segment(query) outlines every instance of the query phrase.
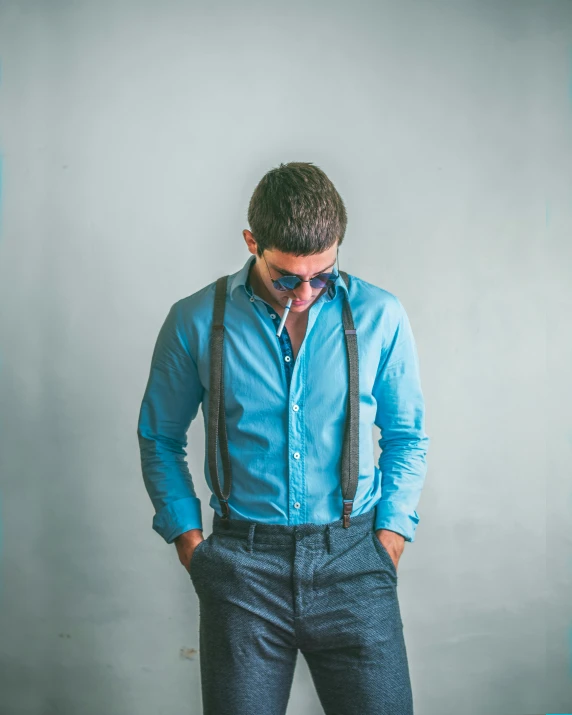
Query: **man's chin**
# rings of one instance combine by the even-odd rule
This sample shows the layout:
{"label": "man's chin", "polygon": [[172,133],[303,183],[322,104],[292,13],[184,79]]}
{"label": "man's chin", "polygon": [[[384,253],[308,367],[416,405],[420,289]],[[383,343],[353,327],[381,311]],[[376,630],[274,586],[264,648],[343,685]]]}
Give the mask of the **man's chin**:
{"label": "man's chin", "polygon": [[305,301],[304,303],[297,304],[293,302],[290,308],[291,312],[300,312],[308,309],[311,304],[314,301],[310,300],[309,301]]}

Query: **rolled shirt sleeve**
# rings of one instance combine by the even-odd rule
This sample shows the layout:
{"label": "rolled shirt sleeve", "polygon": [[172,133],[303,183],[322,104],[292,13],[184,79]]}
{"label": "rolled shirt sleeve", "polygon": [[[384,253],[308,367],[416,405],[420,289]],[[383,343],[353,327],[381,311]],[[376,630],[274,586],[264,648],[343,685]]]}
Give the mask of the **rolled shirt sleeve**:
{"label": "rolled shirt sleeve", "polygon": [[159,332],[152,356],[149,377],[140,409],[137,432],[144,483],[155,510],[152,527],[168,543],[172,543],[177,536],[191,529],[202,529],[201,505],[194,488],[192,478],[186,460],[187,432],[198,411],[204,392],[198,373],[196,363],[191,354],[181,320],[179,303],[175,303],[171,308]]}
{"label": "rolled shirt sleeve", "polygon": [[375,528],[392,530],[404,536],[407,541],[413,542],[419,518],[416,510],[426,475],[426,456],[430,438],[424,432],[425,412],[424,400],[421,387],[417,349],[408,316],[400,301],[394,296],[395,303],[389,317],[393,326],[389,333],[392,337],[390,343],[383,348],[373,391],[377,404],[375,424],[381,429],[379,468],[382,475],[382,496],[376,507]]}

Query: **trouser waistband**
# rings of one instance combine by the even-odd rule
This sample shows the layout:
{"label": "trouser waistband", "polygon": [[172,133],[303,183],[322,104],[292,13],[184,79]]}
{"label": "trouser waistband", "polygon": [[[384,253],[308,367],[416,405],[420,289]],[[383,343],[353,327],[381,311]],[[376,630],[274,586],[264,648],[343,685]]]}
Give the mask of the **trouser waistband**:
{"label": "trouser waistband", "polygon": [[251,543],[290,544],[295,541],[314,542],[319,543],[325,535],[327,539],[344,540],[353,540],[359,535],[372,530],[374,525],[375,513],[375,508],[356,516],[352,516],[349,528],[344,528],[342,518],[332,522],[323,524],[308,523],[296,525],[279,525],[232,518],[226,522],[215,512],[213,518],[213,533],[246,539]]}

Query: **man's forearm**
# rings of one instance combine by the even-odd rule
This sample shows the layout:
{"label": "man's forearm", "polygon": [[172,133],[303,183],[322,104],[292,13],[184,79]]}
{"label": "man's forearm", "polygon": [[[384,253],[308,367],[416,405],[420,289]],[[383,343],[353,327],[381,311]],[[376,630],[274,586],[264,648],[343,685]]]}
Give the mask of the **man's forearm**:
{"label": "man's forearm", "polygon": [[197,541],[201,541],[203,537],[202,529],[191,529],[185,532],[184,532],[178,536],[174,539],[174,543],[178,544],[193,543]]}

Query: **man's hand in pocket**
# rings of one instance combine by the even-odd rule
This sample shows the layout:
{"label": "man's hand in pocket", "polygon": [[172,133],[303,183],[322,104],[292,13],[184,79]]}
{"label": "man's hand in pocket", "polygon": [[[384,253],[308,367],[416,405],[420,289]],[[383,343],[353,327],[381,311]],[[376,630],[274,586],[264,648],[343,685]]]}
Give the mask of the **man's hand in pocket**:
{"label": "man's hand in pocket", "polygon": [[389,554],[394,564],[396,571],[397,571],[399,561],[405,546],[405,539],[402,535],[387,529],[378,529],[376,533],[377,538]]}
{"label": "man's hand in pocket", "polygon": [[174,541],[180,561],[189,573],[190,575],[190,565],[194,550],[199,543],[204,540],[201,529],[192,529],[176,537]]}

